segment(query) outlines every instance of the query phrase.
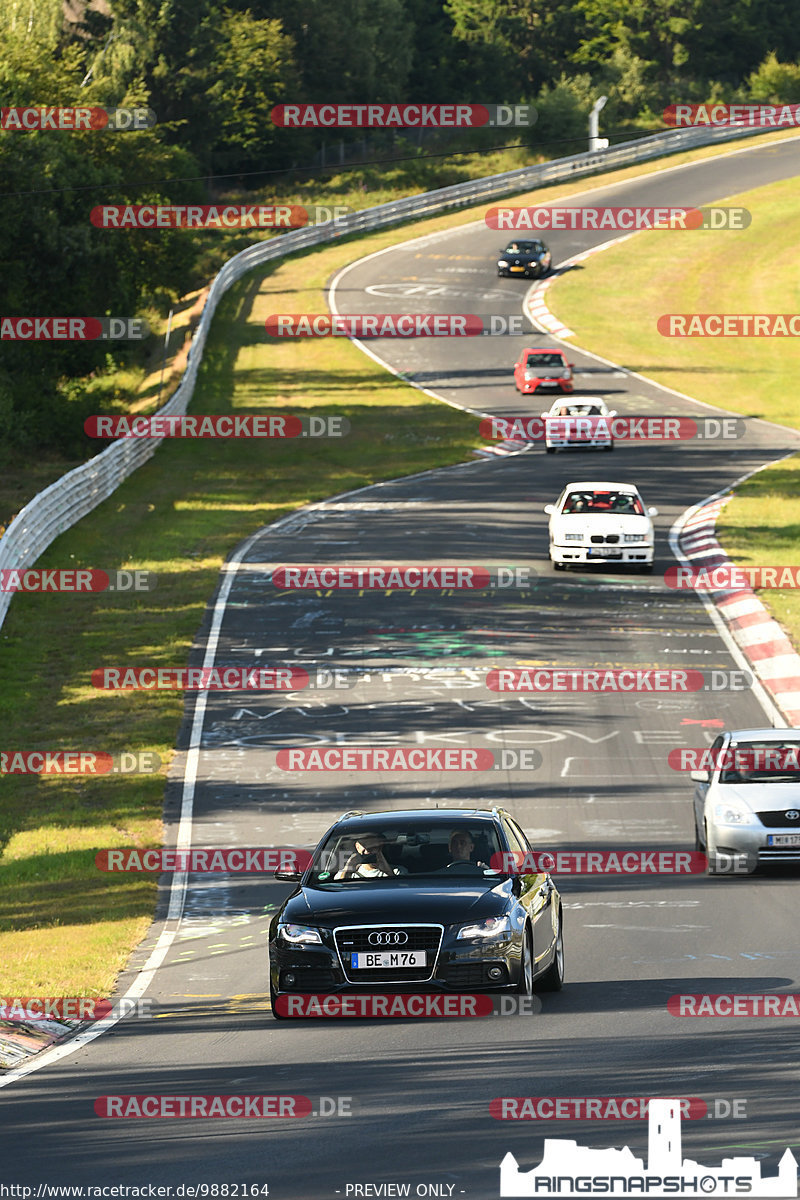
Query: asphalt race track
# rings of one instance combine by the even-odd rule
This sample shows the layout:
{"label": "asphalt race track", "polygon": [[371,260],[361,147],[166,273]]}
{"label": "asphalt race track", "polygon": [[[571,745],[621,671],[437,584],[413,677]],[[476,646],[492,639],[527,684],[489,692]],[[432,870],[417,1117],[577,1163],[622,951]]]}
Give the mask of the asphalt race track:
{"label": "asphalt race track", "polygon": [[[692,849],[691,783],[666,764],[670,747],[710,745],[719,721],[738,727],[770,723],[750,690],[671,695],[611,694],[497,695],[485,687],[485,671],[497,666],[646,666],[731,670],[738,665],[695,596],[665,587],[669,529],[687,507],[800,444],[799,435],[753,420],[740,442],[618,445],[614,453],[545,454],[541,445],[515,456],[476,461],[339,497],[263,530],[243,548],[218,631],[217,663],[340,667],[349,686],[280,696],[209,693],[197,770],[192,841],[196,846],[313,846],[333,819],[348,808],[504,804],[542,849]],[[273,1022],[267,1007],[266,923],[290,887],[263,876],[193,875],[177,934],[148,987],[154,1018],[122,1021],[110,1032],[0,1091],[0,1182],[78,1184],[268,1184],[271,1199],[312,1200],[382,1193],[348,1190],[348,1185],[410,1184],[410,1194],[495,1198],[500,1161],[509,1149],[526,1169],[539,1162],[545,1135],[647,1154],[646,1122],[497,1121],[489,1113],[493,1097],[672,1096],[746,1100],[746,1119],[683,1122],[686,1156],[715,1165],[724,1154],[754,1155],[771,1175],[784,1148],[797,1142],[797,1026],[791,1021],[679,1019],[665,1007],[672,994],[790,989],[797,977],[797,871],[776,871],[751,878],[557,876],[565,901],[568,984],[535,1014],[465,1020]],[[338,312],[450,312],[518,314],[527,283],[497,277],[493,261],[503,235],[474,224],[396,247],[346,269],[335,282]],[[634,481],[659,512],[653,576],[594,570],[553,573],[547,561],[546,505],[570,479]],[[537,414],[549,404],[516,395],[510,369],[520,346],[552,344],[543,334],[371,344],[372,353],[445,399],[480,412]],[[510,563],[534,569],[529,587],[476,594],[276,592],[264,571],[281,562]],[[800,138],[674,169],[662,162],[651,177],[603,189],[588,181],[584,204],[699,205],[800,173]],[[288,773],[275,765],[280,747],[370,744],[538,749],[539,769],[428,775]],[[141,1094],[305,1094],[318,1115],[297,1120],[110,1120],[93,1113],[100,1095]],[[709,411],[575,351],[576,395],[601,393],[621,413],[706,415]],[[545,235],[558,263],[609,235],[574,232]],[[183,792],[176,774],[166,796],[173,844]],[[135,956],[127,980],[146,962],[166,924],[161,920]],[[343,1098],[352,1115],[321,1116],[321,1097]],[[194,659],[200,664],[214,613],[210,607]],[[189,746],[192,712],[188,708],[180,746]]]}

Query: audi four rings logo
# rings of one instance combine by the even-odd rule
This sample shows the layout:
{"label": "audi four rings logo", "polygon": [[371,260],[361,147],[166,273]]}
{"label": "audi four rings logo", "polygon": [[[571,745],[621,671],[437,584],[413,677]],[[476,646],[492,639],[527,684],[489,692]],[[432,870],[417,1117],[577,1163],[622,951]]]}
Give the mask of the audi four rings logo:
{"label": "audi four rings logo", "polygon": [[384,945],[398,945],[405,944],[408,939],[408,933],[401,931],[383,931],[371,933],[368,938],[369,944],[377,946]]}
{"label": "audi four rings logo", "polygon": [[785,811],[785,817],[790,820],[797,820],[800,816],[800,810],[794,809]]}

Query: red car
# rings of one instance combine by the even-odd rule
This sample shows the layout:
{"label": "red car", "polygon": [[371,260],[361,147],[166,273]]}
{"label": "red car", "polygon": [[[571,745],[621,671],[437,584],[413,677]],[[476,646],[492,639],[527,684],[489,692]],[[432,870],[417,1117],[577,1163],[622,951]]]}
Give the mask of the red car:
{"label": "red car", "polygon": [[514,367],[514,377],[516,389],[525,394],[530,394],[544,388],[557,388],[563,393],[569,394],[573,392],[572,364],[568,362],[563,352],[555,350],[524,349]]}

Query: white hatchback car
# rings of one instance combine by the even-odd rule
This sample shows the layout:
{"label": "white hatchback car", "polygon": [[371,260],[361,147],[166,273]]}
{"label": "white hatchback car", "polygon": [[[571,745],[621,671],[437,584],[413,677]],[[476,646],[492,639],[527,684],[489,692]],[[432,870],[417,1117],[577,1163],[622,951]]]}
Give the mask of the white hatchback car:
{"label": "white hatchback car", "polygon": [[549,556],[555,570],[561,570],[570,565],[610,562],[635,565],[644,573],[652,572],[654,553],[654,530],[651,518],[659,514],[654,506],[646,509],[637,488],[629,484],[609,482],[575,482],[567,484],[555,504],[547,504],[543,510],[550,515],[549,530]]}
{"label": "white hatchback car", "polygon": [[750,874],[757,866],[767,863],[800,864],[800,733],[797,729],[761,728],[728,731],[717,737],[708,751],[709,768],[690,772],[696,785],[693,804],[696,848],[707,853],[709,874]]}
{"label": "white hatchback car", "polygon": [[590,447],[608,450],[614,450],[614,440],[608,423],[617,415],[616,410],[609,410],[602,397],[590,396],[567,400],[563,399],[556,400],[548,411],[540,414],[545,421],[545,444],[547,453],[554,453],[559,449],[575,447],[583,448]]}

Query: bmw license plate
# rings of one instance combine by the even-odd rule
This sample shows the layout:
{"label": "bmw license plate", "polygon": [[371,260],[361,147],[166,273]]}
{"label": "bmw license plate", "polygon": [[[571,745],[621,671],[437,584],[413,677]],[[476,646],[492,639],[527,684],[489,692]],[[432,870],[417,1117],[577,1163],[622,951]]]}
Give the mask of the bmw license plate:
{"label": "bmw license plate", "polygon": [[621,552],[619,548],[613,547],[607,548],[592,548],[587,551],[587,556],[592,557],[610,558],[619,555]]}
{"label": "bmw license plate", "polygon": [[800,834],[787,834],[783,835],[768,835],[767,842],[768,846],[776,846],[793,847],[800,846]]}
{"label": "bmw license plate", "polygon": [[392,951],[360,952],[361,953],[351,952],[351,969],[372,969],[381,968],[392,969],[418,967],[426,967],[426,951]]}

